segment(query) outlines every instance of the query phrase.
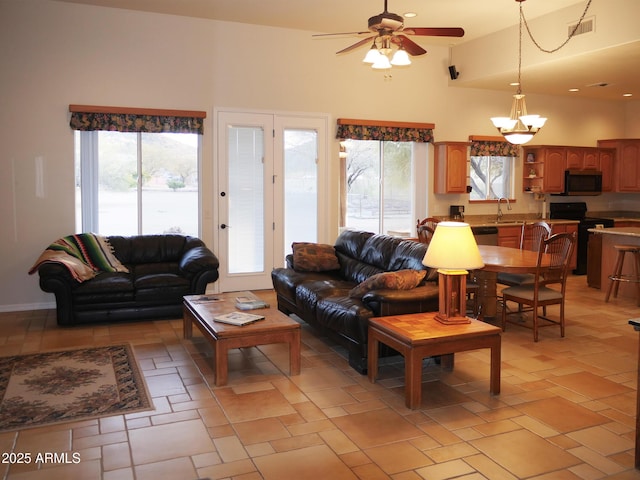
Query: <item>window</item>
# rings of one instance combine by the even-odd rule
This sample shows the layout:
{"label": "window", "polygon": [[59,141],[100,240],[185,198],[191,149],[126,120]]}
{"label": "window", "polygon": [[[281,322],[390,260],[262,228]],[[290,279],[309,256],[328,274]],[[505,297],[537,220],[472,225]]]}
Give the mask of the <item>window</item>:
{"label": "window", "polygon": [[345,140],[347,192],[347,207],[345,227],[379,233],[396,232],[409,232],[413,230],[416,216],[414,203],[413,144],[408,142],[392,142],[368,140]]}
{"label": "window", "polygon": [[338,129],[337,138],[341,139],[340,227],[408,236],[415,232],[416,219],[426,213],[426,189],[417,187],[426,183],[427,148],[423,146],[433,141],[433,124],[338,119]]}
{"label": "window", "polygon": [[[79,139],[75,144],[80,146],[77,183],[79,196],[77,217],[80,231],[89,231],[107,235],[122,235],[176,233],[199,236],[198,177],[199,136],[195,134],[157,133],[132,133],[95,131],[91,132],[75,132]],[[83,148],[87,143],[95,148]],[[94,174],[83,175],[86,170]]]}
{"label": "window", "polygon": [[470,157],[470,178],[472,189],[470,196],[470,201],[494,200],[502,197],[509,198],[514,198],[514,171],[515,159],[518,155],[517,147],[501,140],[477,140],[477,137],[470,137],[471,142]]}
{"label": "window", "polygon": [[[75,133],[77,202],[76,206],[77,230],[95,232],[104,235],[126,235],[176,233],[199,236],[199,166],[201,134],[192,132],[178,133],[170,121],[165,121],[157,131],[149,127],[157,117],[143,121],[132,121],[128,118],[121,117],[118,124],[119,131],[113,131],[113,124],[83,129],[94,120],[84,113],[72,118],[72,127],[79,127]],[[111,115],[111,121],[118,115]]]}

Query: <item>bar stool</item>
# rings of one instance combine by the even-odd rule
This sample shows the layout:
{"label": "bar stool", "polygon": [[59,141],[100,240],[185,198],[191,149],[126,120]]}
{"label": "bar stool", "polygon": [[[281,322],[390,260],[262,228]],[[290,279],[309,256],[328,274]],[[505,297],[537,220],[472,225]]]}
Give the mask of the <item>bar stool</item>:
{"label": "bar stool", "polygon": [[[637,284],[637,296],[638,306],[640,306],[640,246],[636,245],[614,245],[614,247],[618,252],[613,274],[609,276],[609,284],[605,299],[605,303],[609,301],[610,295],[613,288],[613,294],[614,298],[617,297],[619,284],[621,282],[629,282]],[[634,261],[634,274],[622,274],[625,255],[627,253],[632,254]]]}

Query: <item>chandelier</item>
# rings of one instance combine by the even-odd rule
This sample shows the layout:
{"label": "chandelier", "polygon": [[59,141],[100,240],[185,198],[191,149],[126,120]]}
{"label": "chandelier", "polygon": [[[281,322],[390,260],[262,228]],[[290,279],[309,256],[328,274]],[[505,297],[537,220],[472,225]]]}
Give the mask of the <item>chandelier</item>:
{"label": "chandelier", "polygon": [[401,44],[390,59],[389,57],[393,51],[391,47],[391,35],[384,35],[374,37],[373,43],[362,62],[371,64],[373,69],[385,70],[390,69],[394,66],[407,66],[411,64],[411,61],[407,52]]}
{"label": "chandelier", "polygon": [[524,144],[531,140],[534,136],[546,122],[547,118],[536,115],[529,115],[526,107],[525,96],[522,92],[521,85],[522,41],[523,14],[522,9],[522,2],[526,0],[516,0],[519,4],[520,15],[519,30],[518,65],[517,92],[513,97],[514,98],[509,117],[491,117],[493,124],[505,138],[509,142],[513,144]]}

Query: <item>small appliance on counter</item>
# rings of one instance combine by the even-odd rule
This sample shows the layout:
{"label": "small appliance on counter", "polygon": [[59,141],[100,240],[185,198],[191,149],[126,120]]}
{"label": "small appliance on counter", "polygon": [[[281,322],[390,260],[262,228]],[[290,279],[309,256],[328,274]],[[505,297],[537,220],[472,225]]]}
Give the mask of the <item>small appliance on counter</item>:
{"label": "small appliance on counter", "polygon": [[450,214],[449,216],[451,220],[458,221],[464,221],[464,213],[465,209],[464,205],[450,205]]}

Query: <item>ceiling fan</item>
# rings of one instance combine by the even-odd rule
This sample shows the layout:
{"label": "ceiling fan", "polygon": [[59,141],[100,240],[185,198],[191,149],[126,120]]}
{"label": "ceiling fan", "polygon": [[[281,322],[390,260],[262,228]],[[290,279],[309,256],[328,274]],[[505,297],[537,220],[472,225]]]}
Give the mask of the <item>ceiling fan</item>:
{"label": "ceiling fan", "polygon": [[392,43],[396,45],[402,50],[413,56],[425,54],[426,50],[405,35],[432,36],[457,37],[464,37],[464,29],[457,27],[405,27],[403,17],[397,14],[388,11],[387,6],[387,0],[384,0],[384,12],[369,18],[368,23],[368,31],[325,34],[313,35],[317,36],[344,35],[359,35],[368,34],[372,32],[375,34],[357,42],[337,52],[339,54],[348,52],[368,43],[372,43],[372,49],[385,50],[389,51]]}

